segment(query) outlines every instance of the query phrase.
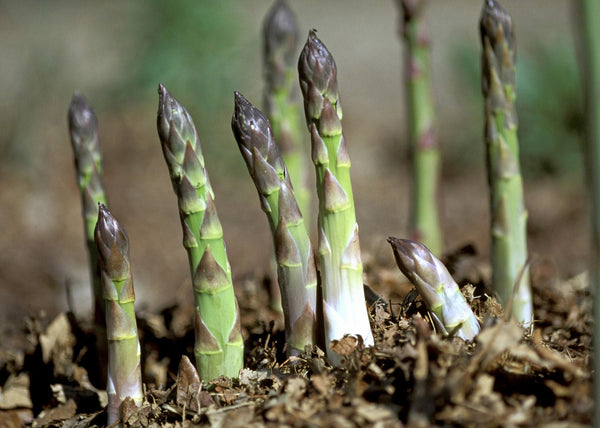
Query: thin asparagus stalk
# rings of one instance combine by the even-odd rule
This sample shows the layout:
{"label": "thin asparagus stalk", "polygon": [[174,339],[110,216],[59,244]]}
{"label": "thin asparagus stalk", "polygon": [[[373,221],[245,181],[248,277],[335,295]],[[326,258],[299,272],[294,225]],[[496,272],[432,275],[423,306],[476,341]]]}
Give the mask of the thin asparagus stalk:
{"label": "thin asparagus stalk", "polygon": [[317,279],[313,253],[308,233],[293,190],[285,163],[280,153],[268,120],[264,115],[239,93],[235,91],[235,106],[232,122],[232,128],[240,150],[259,194],[262,208],[267,215],[273,236],[273,240],[278,268],[278,275],[284,312],[288,350],[293,355],[305,350],[305,346],[314,344],[316,337],[316,293]]}
{"label": "thin asparagus stalk", "polygon": [[130,265],[129,248],[129,242],[125,231],[116,219],[104,205],[100,203],[97,225],[95,229],[95,239],[99,256],[103,288],[102,292],[105,303],[108,346],[108,378],[107,383],[108,405],[108,425],[114,424],[120,417],[120,407],[125,398],[131,397],[136,405],[140,406],[143,401],[143,396],[140,359],[141,352],[134,309],[135,295]]}
{"label": "thin asparagus stalk", "polygon": [[[326,343],[341,338],[346,334],[361,335],[366,345],[373,345],[373,339],[366,307],[362,278],[362,265],[358,233],[350,175],[350,160],[342,130],[342,113],[337,85],[337,71],[335,62],[329,51],[312,30],[300,56],[298,67],[306,119],[311,134],[312,158],[316,171],[319,204],[318,227],[319,238],[318,253],[323,284],[323,301]],[[335,361],[339,358],[328,348],[328,356]]]}
{"label": "thin asparagus stalk", "polygon": [[529,273],[526,262],[528,256],[526,231],[527,213],[523,199],[523,188],[519,162],[519,151],[517,133],[517,117],[515,107],[515,40],[511,19],[507,12],[494,0],[485,0],[480,21],[481,40],[483,48],[482,57],[482,90],[485,101],[485,139],[487,155],[488,183],[490,188],[492,277],[494,287],[506,308],[512,300],[512,309],[510,315],[519,322],[529,325],[533,319],[533,312]]}
{"label": "thin asparagus stalk", "polygon": [[102,158],[97,130],[97,119],[90,105],[81,94],[75,93],[72,99],[68,114],[68,119],[71,141],[73,149],[76,169],[77,181],[81,194],[85,233],[93,293],[93,308],[95,325],[103,330],[105,318],[97,250],[94,240],[94,232],[98,216],[98,202],[106,204],[106,198],[102,178]]}
{"label": "thin asparagus stalk", "polygon": [[222,229],[214,203],[214,195],[205,168],[198,135],[191,117],[184,107],[167,91],[163,85],[159,85],[158,131],[174,190],[177,196],[183,235],[183,244],[187,251],[193,286],[196,311],[195,322],[195,354],[197,366],[201,379],[207,381],[222,375],[236,378],[243,367],[243,339],[241,333],[239,310],[234,293],[231,271],[226,252]]}
{"label": "thin asparagus stalk", "polygon": [[594,353],[594,393],[595,400],[593,426],[600,427],[600,353],[597,348],[600,341],[600,103],[600,3],[596,0],[581,0],[579,6],[579,16],[581,20],[582,62],[585,100],[586,106],[586,119],[587,177],[591,202],[591,249],[590,286],[594,295],[594,342],[596,346]]}
{"label": "thin asparagus stalk", "polygon": [[435,115],[431,79],[431,48],[424,13],[427,0],[396,0],[403,12],[402,31],[405,42],[405,85],[406,89],[409,139],[412,151],[412,165],[413,187],[411,207],[411,233],[415,240],[422,242],[436,255],[441,255],[443,248],[443,238],[440,223],[437,199],[440,168],[440,151],[435,129]]}
{"label": "thin asparagus stalk", "polygon": [[391,244],[398,267],[413,284],[423,299],[436,325],[444,335],[456,336],[465,340],[472,340],[479,332],[480,328],[479,323],[454,280],[442,262],[436,258],[426,246],[418,242],[405,239],[390,237],[386,240]]}
{"label": "thin asparagus stalk", "polygon": [[306,223],[310,224],[310,206],[311,196],[307,183],[308,177],[307,160],[303,149],[304,137],[301,121],[301,107],[297,94],[294,62],[298,38],[298,26],[295,16],[286,0],[276,0],[266,17],[263,26],[263,55],[265,84],[264,97],[265,113],[270,122],[275,140],[279,145],[283,159],[287,167],[298,204]]}

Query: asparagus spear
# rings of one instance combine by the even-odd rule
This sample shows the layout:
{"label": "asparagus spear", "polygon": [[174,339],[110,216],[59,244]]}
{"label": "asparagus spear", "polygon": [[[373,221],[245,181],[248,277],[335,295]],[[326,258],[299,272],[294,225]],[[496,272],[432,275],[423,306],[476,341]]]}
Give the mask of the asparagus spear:
{"label": "asparagus spear", "polygon": [[443,240],[439,217],[439,210],[436,198],[438,190],[440,166],[440,153],[436,133],[434,128],[435,114],[431,83],[431,56],[430,42],[423,14],[427,0],[396,0],[403,12],[402,32],[405,42],[405,75],[409,136],[412,152],[412,165],[413,187],[411,209],[411,224],[412,234],[416,240],[422,242],[435,254],[439,256],[443,248]]}
{"label": "asparagus spear", "polygon": [[271,124],[274,137],[280,148],[283,159],[288,169],[298,204],[307,224],[309,223],[311,197],[307,184],[308,177],[306,165],[306,159],[303,148],[303,134],[301,122],[301,106],[297,99],[294,63],[298,37],[298,26],[295,17],[286,0],[276,0],[266,17],[263,26],[263,53],[265,86],[264,97],[265,113]]}
{"label": "asparagus spear", "polygon": [[398,267],[413,284],[423,299],[428,308],[436,325],[444,335],[455,335],[465,340],[472,340],[478,333],[480,328],[479,323],[454,280],[442,262],[436,258],[428,248],[420,242],[390,237],[386,240],[391,244]]}
{"label": "asparagus spear", "polygon": [[202,380],[210,380],[222,375],[236,378],[243,365],[243,339],[241,335],[239,310],[234,293],[231,271],[226,252],[222,229],[214,203],[214,195],[205,168],[198,135],[191,117],[184,107],[167,91],[163,85],[159,85],[159,106],[157,124],[163,152],[169,171],[174,190],[177,196],[183,235],[183,244],[187,251],[193,286],[196,311],[195,320],[195,354],[197,367]]}
{"label": "asparagus spear", "polygon": [[[590,245],[592,253],[590,271],[590,286],[594,295],[594,340],[596,344],[600,343],[600,103],[600,22],[600,3],[596,0],[581,0],[579,6],[579,15],[581,20],[582,62],[585,100],[586,104],[586,125],[587,177],[591,202],[591,240]],[[598,401],[600,396],[600,353],[597,346],[594,355],[594,394],[595,400],[593,426],[600,426],[600,405]]]}
{"label": "asparagus spear", "polygon": [[496,0],[485,0],[481,16],[480,27],[482,47],[482,90],[485,101],[485,139],[487,155],[488,183],[490,188],[492,277],[494,287],[505,306],[512,300],[510,315],[518,321],[527,325],[533,321],[532,300],[528,269],[526,265],[527,256],[527,245],[526,230],[527,212],[523,200],[523,188],[519,162],[519,153],[517,133],[517,117],[515,107],[515,40],[511,18]]}
{"label": "asparagus spear", "polygon": [[[337,85],[337,71],[335,62],[329,51],[312,30],[300,56],[298,67],[306,119],[311,135],[312,158],[316,171],[318,196],[319,200],[318,229],[319,236],[318,253],[323,284],[323,302],[326,344],[347,334],[361,335],[366,345],[373,345],[373,339],[366,307],[362,279],[362,265],[358,233],[350,175],[350,160],[342,130],[342,113]],[[328,357],[337,361],[336,354],[328,348]]]}
{"label": "asparagus spear", "polygon": [[93,305],[95,325],[103,331],[105,318],[97,250],[94,240],[94,231],[98,217],[98,202],[106,204],[106,198],[102,180],[102,159],[97,129],[97,119],[90,105],[81,94],[75,93],[72,99],[68,113],[68,119],[71,141],[73,149],[78,184],[81,194],[85,233],[93,292]]}
{"label": "asparagus spear", "polygon": [[108,425],[118,422],[120,405],[127,397],[131,397],[137,406],[141,405],[143,400],[140,359],[141,353],[134,309],[135,296],[130,265],[129,248],[129,242],[125,231],[117,220],[103,204],[99,202],[99,211],[97,224],[95,230],[95,238],[100,262],[102,282],[103,287],[102,292],[106,310],[106,320],[108,344],[108,378],[107,383],[108,405]]}
{"label": "asparagus spear", "polygon": [[304,350],[306,345],[314,344],[316,337],[316,293],[317,279],[312,248],[304,220],[298,206],[285,163],[280,153],[267,118],[245,98],[239,93],[235,91],[235,106],[232,122],[232,128],[240,150],[259,194],[262,208],[267,215],[273,236],[286,328],[286,340],[288,344],[288,353],[297,354]]}

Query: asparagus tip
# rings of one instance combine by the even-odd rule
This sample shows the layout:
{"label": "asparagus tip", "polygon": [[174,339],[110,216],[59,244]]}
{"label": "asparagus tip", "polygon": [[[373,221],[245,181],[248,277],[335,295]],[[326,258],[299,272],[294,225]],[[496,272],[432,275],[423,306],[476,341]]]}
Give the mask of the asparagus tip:
{"label": "asparagus tip", "polygon": [[512,40],[509,36],[512,32],[512,19],[508,12],[501,6],[497,0],[484,0],[484,2],[481,14],[480,25],[482,38],[484,35],[495,38],[498,32],[498,27],[501,26],[504,34],[508,41],[512,46]]}
{"label": "asparagus tip", "polygon": [[97,119],[91,106],[84,96],[80,92],[76,91],[73,95],[69,109],[68,114],[69,127],[72,132],[77,131],[81,131],[85,129],[90,130],[94,130],[97,126]]}

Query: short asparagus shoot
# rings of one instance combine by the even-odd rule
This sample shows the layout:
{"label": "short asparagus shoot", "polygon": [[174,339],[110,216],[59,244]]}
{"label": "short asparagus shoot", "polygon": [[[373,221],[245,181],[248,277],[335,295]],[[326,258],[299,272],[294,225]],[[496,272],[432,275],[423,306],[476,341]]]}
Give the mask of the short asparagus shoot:
{"label": "short asparagus shoot", "polygon": [[440,152],[435,127],[435,108],[433,100],[431,69],[431,47],[424,12],[428,0],[397,0],[402,12],[402,33],[405,43],[405,86],[406,90],[409,137],[412,154],[412,174],[413,184],[410,221],[411,234],[414,239],[425,244],[435,255],[440,256],[443,250],[443,237],[440,222],[440,212],[437,200],[440,170]]}
{"label": "short asparagus shoot", "polygon": [[472,340],[479,333],[480,325],[472,310],[466,301],[457,284],[441,261],[435,257],[427,247],[421,243],[411,240],[389,237],[388,241],[392,247],[397,264],[401,271],[413,284],[421,296],[431,314],[434,323],[443,335],[456,336],[465,340]]}
{"label": "short asparagus shoot", "polygon": [[236,379],[243,366],[243,354],[244,346],[241,330],[239,310],[234,293],[231,270],[226,251],[223,233],[214,202],[214,196],[205,167],[198,134],[192,119],[187,111],[166,89],[163,85],[159,85],[159,105],[157,123],[160,140],[174,190],[177,196],[181,223],[183,231],[183,245],[187,251],[195,302],[195,355],[197,368],[202,380],[209,381],[222,375]]}
{"label": "short asparagus shoot", "polygon": [[492,283],[506,309],[512,301],[510,316],[519,322],[529,326],[533,320],[533,311],[529,272],[526,261],[528,257],[526,232],[527,212],[524,204],[522,179],[520,171],[517,126],[515,79],[515,40],[511,18],[496,0],[485,0],[481,16],[480,27],[482,49],[482,88],[485,104],[485,138],[487,157],[488,181],[490,192]]}
{"label": "short asparagus shoot", "polygon": [[317,278],[313,252],[308,233],[291,184],[289,174],[274,137],[269,122],[262,112],[255,107],[239,93],[235,91],[235,106],[232,122],[232,128],[240,150],[259,194],[262,208],[267,215],[272,233],[278,270],[278,278],[281,292],[288,348],[288,352],[293,355],[302,352],[307,345],[315,344],[316,336],[316,302]]}
{"label": "short asparagus shoot", "polygon": [[[363,271],[350,175],[350,160],[342,130],[342,111],[337,83],[337,70],[334,58],[312,29],[300,56],[298,66],[301,90],[303,95],[306,120],[310,131],[312,159],[315,166],[318,197],[319,201],[318,224],[319,241],[317,249],[323,289],[323,306],[326,343],[340,339],[346,334],[362,336],[367,347],[374,344],[364,294],[362,275]],[[339,360],[334,351],[328,348],[328,357],[334,361]]]}
{"label": "short asparagus shoot", "polygon": [[143,396],[140,361],[141,351],[134,309],[135,296],[129,256],[129,241],[124,229],[106,207],[100,203],[97,224],[95,230],[95,241],[98,250],[103,288],[102,292],[105,306],[108,346],[108,375],[107,384],[108,406],[108,426],[116,423],[120,418],[120,407],[123,401],[129,396],[139,407],[143,401]]}

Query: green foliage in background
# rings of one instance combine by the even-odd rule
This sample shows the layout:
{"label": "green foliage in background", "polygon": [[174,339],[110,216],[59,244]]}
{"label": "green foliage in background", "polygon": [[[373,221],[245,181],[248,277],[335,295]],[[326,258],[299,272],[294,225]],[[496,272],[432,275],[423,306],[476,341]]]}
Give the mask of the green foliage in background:
{"label": "green foliage in background", "polygon": [[[581,165],[581,148],[583,132],[583,105],[580,80],[575,53],[568,43],[563,41],[556,41],[556,43],[540,42],[533,50],[517,52],[517,111],[519,119],[519,129],[520,151],[522,172],[525,177],[539,177],[545,175],[557,175],[567,178],[579,173]],[[456,147],[449,152],[451,157],[459,156],[463,160],[468,160],[471,165],[478,164],[481,160],[482,152],[472,150],[474,144],[481,139],[481,113],[475,110],[481,107],[482,101],[479,86],[472,83],[480,81],[480,53],[465,44],[455,50],[453,57],[458,76],[462,76],[461,87],[464,98],[458,103],[461,107],[467,105],[464,114],[469,116],[469,120],[462,122],[474,124],[455,135],[451,144]]]}

